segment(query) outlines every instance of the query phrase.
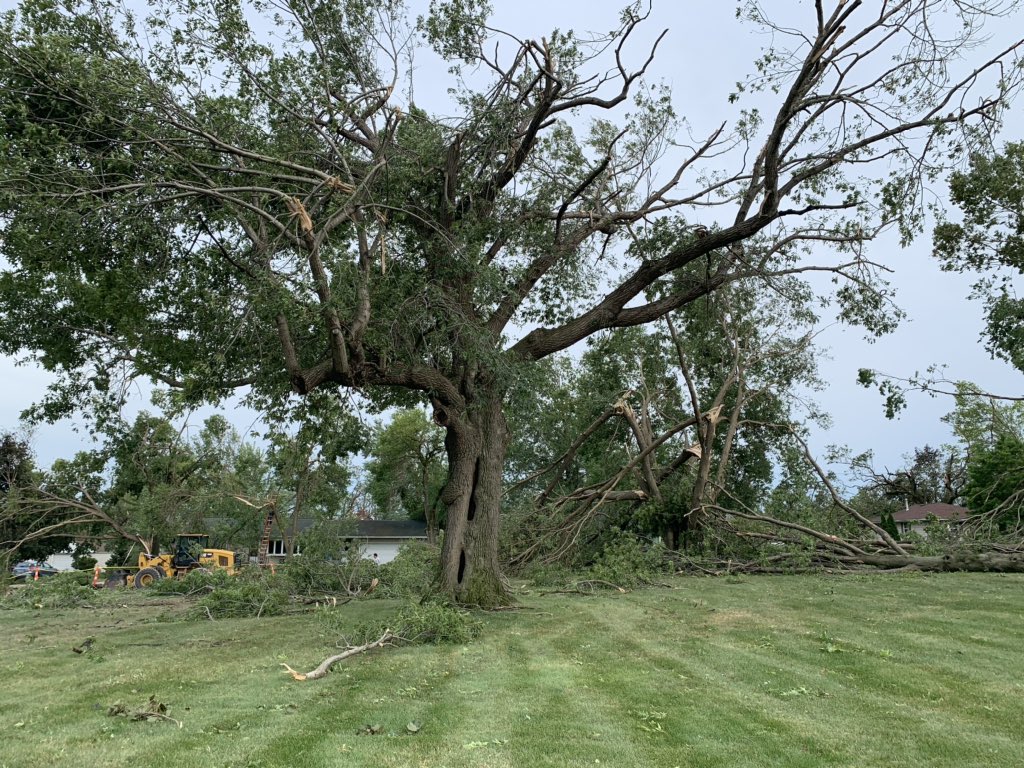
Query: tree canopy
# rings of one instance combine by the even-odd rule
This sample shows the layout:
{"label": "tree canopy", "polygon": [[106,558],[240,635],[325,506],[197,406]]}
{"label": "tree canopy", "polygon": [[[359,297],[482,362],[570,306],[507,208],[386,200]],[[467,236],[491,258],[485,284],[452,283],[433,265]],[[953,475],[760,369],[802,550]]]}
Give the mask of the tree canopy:
{"label": "tree canopy", "polygon": [[[154,0],[146,16],[132,14],[115,0],[27,0],[0,20],[0,255],[0,351],[32,354],[61,377],[40,410],[51,416],[96,397],[116,399],[125,380],[144,375],[178,390],[186,400],[215,399],[240,386],[267,411],[279,407],[288,391],[358,390],[380,407],[428,400],[445,435],[449,474],[442,497],[447,520],[440,588],[463,603],[491,604],[505,600],[496,557],[507,429],[502,401],[519,370],[603,331],[649,324],[734,282],[755,277],[770,287],[792,275],[822,271],[835,275],[840,316],[880,333],[894,322],[891,296],[865,246],[883,229],[896,225],[907,239],[920,228],[925,184],[973,148],[984,147],[1022,79],[1017,42],[1000,51],[976,53],[986,19],[1011,12],[1014,3],[905,0],[882,4],[815,1],[796,25],[775,23],[756,2],[741,3],[740,20],[771,32],[773,45],[753,55],[755,73],[724,98],[723,123],[704,137],[690,138],[668,90],[644,77],[665,35],[646,51],[633,42],[648,13],[639,1],[626,7],[610,34],[552,31],[523,41],[489,27],[484,2],[436,0],[414,26],[399,0],[318,0],[284,6],[255,0]],[[413,50],[428,51],[449,67],[452,103],[444,114],[401,94]]]}
{"label": "tree canopy", "polygon": [[1024,143],[1009,143],[998,153],[977,153],[972,156],[969,169],[952,175],[950,182],[950,197],[962,214],[962,222],[941,221],[934,230],[934,250],[944,269],[959,272],[976,272],[980,275],[973,287],[973,295],[984,302],[987,322],[986,345],[993,354],[1024,371],[1024,299],[1017,295],[1024,270]]}
{"label": "tree canopy", "polygon": [[16,555],[18,559],[45,560],[49,555],[66,550],[71,543],[71,537],[62,531],[44,539],[32,539],[31,534],[37,522],[33,513],[26,510],[24,497],[38,481],[41,474],[35,465],[35,459],[28,437],[14,432],[2,432],[0,436],[0,570],[6,572],[9,551],[14,543],[20,543]]}

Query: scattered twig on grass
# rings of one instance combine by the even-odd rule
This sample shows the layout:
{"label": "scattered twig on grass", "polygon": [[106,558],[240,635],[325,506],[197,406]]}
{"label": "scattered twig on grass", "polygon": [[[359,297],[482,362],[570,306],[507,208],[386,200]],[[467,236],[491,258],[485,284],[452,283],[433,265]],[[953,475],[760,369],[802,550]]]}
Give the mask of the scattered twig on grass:
{"label": "scattered twig on grass", "polygon": [[555,590],[541,592],[542,595],[555,594],[573,594],[592,595],[597,593],[596,586],[601,585],[607,586],[612,588],[623,594],[630,591],[620,586],[604,580],[593,579],[578,581],[573,584],[571,589]]}
{"label": "scattered twig on grass", "polygon": [[313,670],[306,673],[300,673],[286,664],[281,664],[285,669],[295,680],[300,681],[319,679],[325,677],[333,665],[340,661],[360,653],[389,644],[396,637],[389,628],[375,641],[358,646],[351,646],[339,654],[329,657]]}
{"label": "scattered twig on grass", "polygon": [[325,594],[320,597],[310,597],[299,600],[302,605],[313,605],[317,607],[324,606],[334,607],[346,604],[354,599],[352,596],[345,597],[341,597],[334,595]]}

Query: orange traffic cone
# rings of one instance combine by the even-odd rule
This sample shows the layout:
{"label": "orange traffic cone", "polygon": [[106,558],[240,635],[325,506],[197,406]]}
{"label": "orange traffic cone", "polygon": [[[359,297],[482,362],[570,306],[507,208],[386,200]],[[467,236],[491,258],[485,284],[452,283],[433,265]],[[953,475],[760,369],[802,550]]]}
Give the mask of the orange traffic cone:
{"label": "orange traffic cone", "polygon": [[92,585],[95,589],[99,585],[100,573],[100,566],[97,565],[94,569],[94,574],[92,582]]}
{"label": "orange traffic cone", "polygon": [[39,566],[36,566],[34,570],[34,581],[38,581],[40,576],[40,570]]}

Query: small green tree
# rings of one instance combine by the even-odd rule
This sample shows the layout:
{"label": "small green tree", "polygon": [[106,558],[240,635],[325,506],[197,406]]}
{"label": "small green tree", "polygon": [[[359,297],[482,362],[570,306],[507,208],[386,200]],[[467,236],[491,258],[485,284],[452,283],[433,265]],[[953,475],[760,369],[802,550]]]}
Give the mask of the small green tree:
{"label": "small green tree", "polygon": [[367,464],[368,490],[378,513],[385,517],[399,516],[426,521],[429,543],[437,544],[439,527],[444,521],[439,519],[439,506],[446,468],[444,457],[444,432],[418,409],[407,409],[395,413],[388,424],[378,431],[370,446],[370,458]]}
{"label": "small green tree", "polygon": [[953,411],[942,418],[949,425],[969,456],[978,455],[994,447],[1002,436],[1024,440],[1024,402],[1014,402],[984,394],[979,387],[968,381],[960,381],[955,383],[955,406]]}
{"label": "small green tree", "polygon": [[294,552],[303,518],[325,521],[346,516],[351,510],[346,508],[352,477],[349,457],[364,448],[366,435],[363,426],[338,398],[319,392],[300,400],[287,410],[286,417],[272,424],[267,435],[270,445],[266,458],[269,471],[263,496],[273,497],[279,526],[286,546],[286,557],[290,558]]}
{"label": "small green tree", "polygon": [[1024,441],[1012,435],[1002,435],[991,448],[972,458],[968,471],[968,482],[965,493],[969,510],[975,515],[985,515],[1001,529],[1019,529],[1024,521]]}
{"label": "small green tree", "polygon": [[895,522],[892,511],[886,510],[882,513],[880,525],[894,540],[899,541],[900,538],[898,529]]}

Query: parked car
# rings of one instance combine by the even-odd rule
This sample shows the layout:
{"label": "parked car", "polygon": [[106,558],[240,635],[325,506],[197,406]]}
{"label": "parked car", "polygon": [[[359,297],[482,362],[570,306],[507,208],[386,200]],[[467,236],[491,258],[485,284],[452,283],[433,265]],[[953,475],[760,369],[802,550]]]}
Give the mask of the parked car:
{"label": "parked car", "polygon": [[30,560],[26,560],[18,563],[12,568],[12,575],[15,580],[34,580],[37,572],[40,578],[51,576],[60,573],[60,570],[45,562]]}

